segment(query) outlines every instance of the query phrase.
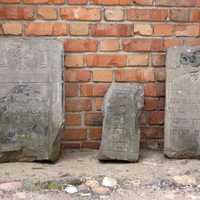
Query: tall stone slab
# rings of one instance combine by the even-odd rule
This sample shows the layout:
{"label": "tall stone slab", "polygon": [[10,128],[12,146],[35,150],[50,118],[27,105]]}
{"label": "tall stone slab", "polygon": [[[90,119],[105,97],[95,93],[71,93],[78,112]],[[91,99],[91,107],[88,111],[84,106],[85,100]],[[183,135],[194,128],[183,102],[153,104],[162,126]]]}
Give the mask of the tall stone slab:
{"label": "tall stone slab", "polygon": [[54,161],[58,158],[60,150],[60,134],[62,130],[63,122],[63,50],[63,46],[60,41],[47,39],[32,39],[2,38],[0,41],[0,121],[0,162],[17,161],[26,161],[47,160]]}
{"label": "tall stone slab", "polygon": [[104,112],[103,131],[102,140],[98,156],[99,160],[117,160],[135,162],[139,159],[139,152],[140,136],[139,121],[140,113],[144,103],[144,91],[143,86],[136,84],[129,84],[113,83],[109,89],[105,97],[104,104]]}
{"label": "tall stone slab", "polygon": [[166,93],[166,106],[165,127],[164,150],[165,155],[170,158],[200,158],[200,47],[190,47],[185,46],[181,47],[176,47],[168,49],[167,58],[167,70]]}

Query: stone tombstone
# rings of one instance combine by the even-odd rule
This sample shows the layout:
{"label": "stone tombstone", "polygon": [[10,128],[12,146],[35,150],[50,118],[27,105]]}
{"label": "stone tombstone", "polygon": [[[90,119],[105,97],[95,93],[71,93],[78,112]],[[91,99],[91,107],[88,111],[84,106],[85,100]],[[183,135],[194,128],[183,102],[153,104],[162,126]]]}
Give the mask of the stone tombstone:
{"label": "stone tombstone", "polygon": [[31,38],[27,39],[9,38],[2,38],[0,41],[0,123],[0,162],[19,161],[30,161],[45,160],[54,161],[58,158],[60,150],[60,135],[63,124],[63,72],[63,46],[61,42],[57,40],[47,39],[35,39]]}
{"label": "stone tombstone", "polygon": [[138,84],[118,83],[113,83],[109,89],[105,97],[104,102],[104,112],[103,131],[102,140],[98,156],[99,160],[116,160],[134,162],[138,161],[139,157],[140,133],[139,124],[139,120],[140,114],[144,104],[144,91],[143,86]]}
{"label": "stone tombstone", "polygon": [[172,158],[200,158],[200,47],[191,47],[183,46],[181,47],[176,47],[168,49],[167,58],[167,69],[166,92],[166,100],[165,129],[164,148],[164,152],[167,157]]}

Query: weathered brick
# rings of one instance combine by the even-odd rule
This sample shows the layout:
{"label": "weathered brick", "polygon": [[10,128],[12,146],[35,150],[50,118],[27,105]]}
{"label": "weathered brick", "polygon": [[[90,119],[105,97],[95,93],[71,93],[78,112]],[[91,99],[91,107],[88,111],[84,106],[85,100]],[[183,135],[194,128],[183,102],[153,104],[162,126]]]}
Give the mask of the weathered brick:
{"label": "weathered brick", "polygon": [[175,28],[173,24],[155,24],[153,27],[154,30],[153,35],[158,36],[172,36],[174,33]]}
{"label": "weathered brick", "polygon": [[123,36],[121,37],[126,36],[131,36],[133,33],[133,26],[129,24],[99,24],[97,25],[91,25],[91,27],[92,33],[90,33],[94,36]]}
{"label": "weathered brick", "polygon": [[105,10],[105,19],[108,21],[122,21],[124,18],[124,10],[120,8],[113,8],[115,9],[111,8],[111,9],[109,8]]}
{"label": "weathered brick", "polygon": [[64,42],[64,48],[66,52],[93,52],[97,51],[97,42],[96,40],[84,39],[86,40],[82,39],[69,39]]}
{"label": "weathered brick", "polygon": [[49,20],[53,20],[57,19],[57,10],[55,8],[49,7],[39,7],[37,13],[39,18]]}
{"label": "weathered brick", "polygon": [[74,141],[81,140],[85,140],[87,135],[87,129],[85,128],[66,128],[64,131],[63,139],[67,141]]}
{"label": "weathered brick", "polygon": [[75,99],[68,99],[67,97],[65,105],[65,111],[68,112],[76,112],[87,111],[91,111],[92,109],[92,103],[91,99],[84,99],[86,98],[82,99],[83,98]]}
{"label": "weathered brick", "polygon": [[60,10],[60,14],[62,19],[71,20],[89,21],[97,21],[101,19],[101,16],[100,9],[94,8],[89,8],[73,7],[75,8],[70,7],[68,8],[61,8]]}
{"label": "weathered brick", "polygon": [[83,141],[81,144],[81,148],[86,149],[99,149],[100,145],[100,141]]}
{"label": "weathered brick", "polygon": [[88,24],[82,24],[78,23],[80,24],[70,24],[70,34],[75,36],[84,35],[88,35],[89,33],[89,28]]}
{"label": "weathered brick", "polygon": [[144,93],[146,97],[157,97],[164,96],[165,94],[165,84],[161,82],[157,83],[157,82],[153,83],[148,83],[144,84]]}
{"label": "weathered brick", "polygon": [[87,0],[67,0],[67,3],[71,5],[82,5],[87,3],[89,1]]}
{"label": "weathered brick", "polygon": [[149,60],[149,56],[148,54],[144,54],[140,53],[142,54],[132,54],[127,56],[127,65],[130,66],[143,66],[148,65]]}
{"label": "weathered brick", "polygon": [[133,3],[137,5],[153,5],[153,0],[133,0]]}
{"label": "weathered brick", "polygon": [[163,127],[156,126],[156,127],[151,126],[149,127],[141,127],[141,134],[143,138],[148,139],[159,139],[163,138],[164,132],[164,131]]}
{"label": "weathered brick", "polygon": [[8,22],[3,24],[2,25],[3,33],[6,35],[21,35],[22,33],[22,24],[21,24],[17,22]]}
{"label": "weathered brick", "polygon": [[68,126],[80,126],[81,124],[81,115],[79,114],[71,114],[67,113],[65,117],[65,124]]}
{"label": "weathered brick", "polygon": [[104,98],[96,98],[95,101],[95,105],[96,111],[102,111],[103,99]]}
{"label": "weathered brick", "polygon": [[96,128],[89,128],[89,139],[92,140],[100,140],[102,135],[102,128],[94,127]]}
{"label": "weathered brick", "polygon": [[163,40],[161,39],[128,39],[123,41],[123,50],[129,52],[146,51],[163,51]]}
{"label": "weathered brick", "polygon": [[191,24],[187,25],[181,24],[182,25],[178,25],[176,26],[176,30],[175,32],[176,36],[199,36],[200,34],[200,27],[198,23],[198,25],[196,24]]}
{"label": "weathered brick", "polygon": [[144,82],[155,81],[155,75],[153,70],[151,69],[139,69],[135,68],[133,69],[126,69],[116,70],[115,73],[115,77],[116,81],[123,82]]}
{"label": "weathered brick", "polygon": [[88,55],[86,59],[87,65],[87,66],[92,67],[116,67],[125,66],[126,64],[126,55]]}
{"label": "weathered brick", "polygon": [[85,66],[84,61],[84,56],[82,55],[66,55],[65,58],[65,62],[64,62],[66,67],[83,67]]}
{"label": "weathered brick", "polygon": [[87,70],[65,70],[64,76],[64,80],[66,81],[75,82],[86,82],[91,80],[91,71]]}
{"label": "weathered brick", "polygon": [[85,125],[92,126],[100,126],[102,125],[103,117],[102,113],[100,112],[89,112],[85,114]]}
{"label": "weathered brick", "polygon": [[200,9],[193,9],[195,10],[191,10],[191,14],[190,19],[191,22],[200,22]]}
{"label": "weathered brick", "polygon": [[139,21],[165,21],[167,19],[168,15],[168,10],[164,9],[157,9],[159,8],[153,9],[136,9],[134,8],[132,9],[133,8],[129,9],[128,8],[127,15],[128,20]]}
{"label": "weathered brick", "polygon": [[0,19],[18,20],[30,20],[34,18],[34,10],[35,9],[26,7],[22,7],[16,6],[18,7],[0,7]]}
{"label": "weathered brick", "polygon": [[65,96],[67,97],[71,97],[78,96],[78,90],[79,88],[77,83],[65,83]]}
{"label": "weathered brick", "polygon": [[110,70],[94,70],[93,73],[93,81],[98,82],[112,82],[112,77],[113,79],[112,75],[113,77],[113,72]]}
{"label": "weathered brick", "polygon": [[165,81],[166,79],[166,73],[165,68],[156,68],[155,71],[155,79],[158,81]]}
{"label": "weathered brick", "polygon": [[129,5],[131,2],[131,0],[90,0],[91,3],[98,5]]}
{"label": "weathered brick", "polygon": [[188,9],[173,9],[171,10],[170,11],[170,19],[171,21],[182,22],[188,22],[190,17],[190,10]]}
{"label": "weathered brick", "polygon": [[181,6],[186,7],[190,7],[194,6],[198,4],[197,1],[198,0],[175,0],[177,1],[169,0],[155,0],[155,4],[159,6],[178,6],[176,7],[180,6],[183,7]]}
{"label": "weathered brick", "polygon": [[152,54],[152,65],[155,66],[165,66],[166,55],[164,54]]}
{"label": "weathered brick", "polygon": [[64,0],[23,0],[25,4],[64,4]]}
{"label": "weathered brick", "polygon": [[15,4],[20,3],[20,0],[0,0],[0,3],[5,4]]}
{"label": "weathered brick", "polygon": [[164,47],[165,49],[176,46],[179,46],[183,44],[183,40],[182,39],[172,38],[168,38],[164,40]]}
{"label": "weathered brick", "polygon": [[117,39],[104,39],[106,40],[102,40],[100,41],[99,50],[102,51],[109,52],[114,51],[118,51],[120,49],[119,40]]}
{"label": "weathered brick", "polygon": [[153,29],[152,25],[148,24],[135,24],[134,27],[134,34],[139,35],[141,35],[148,36],[153,34]]}
{"label": "weathered brick", "polygon": [[149,124],[154,125],[159,125],[164,123],[164,111],[153,111],[149,113]]}

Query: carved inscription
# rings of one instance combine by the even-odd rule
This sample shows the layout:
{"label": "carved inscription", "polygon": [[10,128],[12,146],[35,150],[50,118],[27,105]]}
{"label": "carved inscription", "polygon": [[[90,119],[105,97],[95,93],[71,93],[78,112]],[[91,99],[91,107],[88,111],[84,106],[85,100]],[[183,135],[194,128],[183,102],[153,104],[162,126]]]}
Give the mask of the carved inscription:
{"label": "carved inscription", "polygon": [[99,160],[118,160],[137,161],[139,154],[139,136],[140,136],[139,132],[138,119],[140,111],[143,105],[143,90],[142,86],[137,85],[123,84],[118,84],[114,83],[110,88],[105,98],[104,106],[104,110],[105,114],[103,126],[103,134],[102,141],[99,154]]}
{"label": "carved inscription", "polygon": [[[200,83],[200,74],[199,70],[200,64],[200,49],[196,48],[186,47],[181,47],[179,48],[175,48],[169,49],[168,53],[167,68],[166,105],[165,130],[165,154],[169,157],[179,158],[186,157],[184,158],[196,157],[200,156],[200,89],[199,91]],[[175,60],[175,58],[181,58],[179,65]],[[177,69],[174,65],[178,66]]]}

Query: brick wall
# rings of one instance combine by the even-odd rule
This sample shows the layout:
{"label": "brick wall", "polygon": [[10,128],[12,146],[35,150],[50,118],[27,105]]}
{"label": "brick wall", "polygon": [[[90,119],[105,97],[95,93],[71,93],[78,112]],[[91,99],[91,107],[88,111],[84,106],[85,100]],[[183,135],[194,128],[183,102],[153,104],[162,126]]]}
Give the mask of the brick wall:
{"label": "brick wall", "polygon": [[67,148],[97,148],[101,137],[102,115],[101,108],[103,97],[111,82],[138,82],[144,84],[145,92],[145,110],[141,117],[142,143],[146,145],[162,145],[164,116],[164,99],[165,93],[164,89],[165,75],[165,52],[168,47],[185,44],[194,45],[200,44],[199,34],[200,36],[200,0],[0,0],[0,36],[14,36],[55,37],[60,39],[64,42],[65,56],[65,66],[66,114],[65,121],[66,127],[63,139],[63,146]]}

